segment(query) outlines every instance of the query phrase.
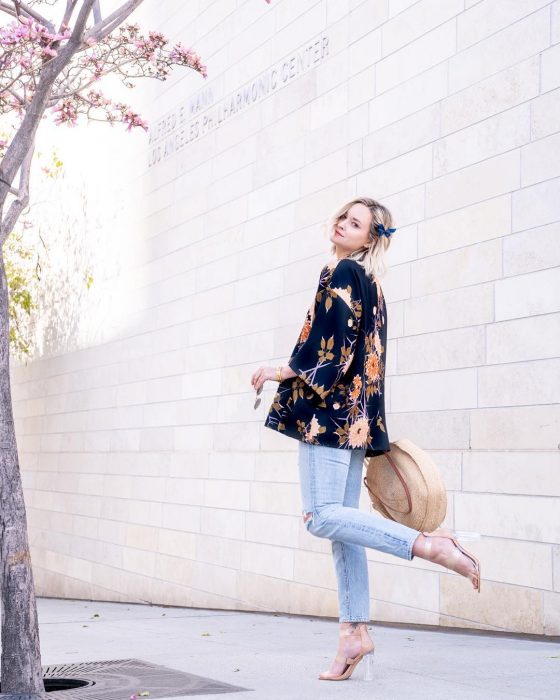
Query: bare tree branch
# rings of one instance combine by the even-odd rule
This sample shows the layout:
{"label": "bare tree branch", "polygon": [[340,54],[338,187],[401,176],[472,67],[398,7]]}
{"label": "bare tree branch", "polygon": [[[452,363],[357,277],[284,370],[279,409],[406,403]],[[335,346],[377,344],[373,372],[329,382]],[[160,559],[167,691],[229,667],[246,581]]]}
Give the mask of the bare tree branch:
{"label": "bare tree branch", "polygon": [[60,28],[61,29],[66,26],[68,26],[73,12],[75,8],[77,0],[67,0],[66,7],[63,17],[61,21]]}
{"label": "bare tree branch", "polygon": [[93,11],[94,23],[97,24],[101,22],[102,21],[100,4],[99,0],[96,0],[93,7]]}
{"label": "bare tree branch", "polygon": [[13,6],[9,5],[5,2],[0,2],[0,11],[1,11],[14,17],[17,17],[17,13]]}
{"label": "bare tree branch", "polygon": [[85,34],[84,39],[83,48],[87,48],[87,40],[92,38],[96,41],[103,39],[129,16],[144,0],[129,0],[103,20],[96,24]]}
{"label": "bare tree branch", "polygon": [[31,17],[54,33],[54,24],[49,20],[32,8],[25,3],[18,0],[11,0],[14,6],[17,14],[23,14],[28,17]]}
{"label": "bare tree branch", "polygon": [[4,217],[0,227],[0,248],[2,247],[7,237],[11,232],[22,211],[28,206],[29,200],[29,183],[31,166],[34,149],[34,144],[32,144],[29,149],[24,159],[20,172],[19,187],[17,193],[17,198],[12,202],[8,211]]}

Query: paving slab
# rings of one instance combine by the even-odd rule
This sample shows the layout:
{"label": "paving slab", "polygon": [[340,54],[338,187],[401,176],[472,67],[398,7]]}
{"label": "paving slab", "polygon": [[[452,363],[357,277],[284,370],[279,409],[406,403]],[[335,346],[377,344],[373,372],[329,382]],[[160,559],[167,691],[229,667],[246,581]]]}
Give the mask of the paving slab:
{"label": "paving slab", "polygon": [[350,680],[342,682],[319,681],[316,674],[328,667],[336,649],[339,625],[336,620],[302,616],[74,600],[38,598],[38,605],[43,664],[135,658],[250,689],[222,695],[241,700],[287,700],[339,698],[393,700],[411,699],[482,700],[525,698],[556,700],[560,699],[560,642],[552,639],[394,625],[370,624],[370,632],[376,645],[373,681],[362,680],[359,666]]}

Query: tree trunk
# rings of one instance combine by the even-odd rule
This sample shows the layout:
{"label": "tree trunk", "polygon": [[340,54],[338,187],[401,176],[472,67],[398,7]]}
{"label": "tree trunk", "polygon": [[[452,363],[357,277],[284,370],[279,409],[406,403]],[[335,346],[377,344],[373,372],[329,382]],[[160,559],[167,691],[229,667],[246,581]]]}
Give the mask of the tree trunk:
{"label": "tree trunk", "polygon": [[17,450],[12,408],[9,368],[9,341],[8,288],[2,251],[0,247],[0,552],[2,613],[1,618],[1,643],[2,649],[0,673],[2,693],[42,693],[44,689],[42,674],[37,611],[27,531],[26,513]]}

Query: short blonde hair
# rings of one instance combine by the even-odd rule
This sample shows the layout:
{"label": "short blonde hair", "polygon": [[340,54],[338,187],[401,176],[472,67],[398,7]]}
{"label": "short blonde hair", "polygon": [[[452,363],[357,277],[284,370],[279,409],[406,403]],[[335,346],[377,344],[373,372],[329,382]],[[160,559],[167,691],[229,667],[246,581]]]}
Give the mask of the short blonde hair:
{"label": "short blonde hair", "polygon": [[[376,200],[368,197],[358,197],[348,202],[338,209],[330,216],[326,225],[330,236],[341,218],[354,204],[359,203],[365,205],[372,214],[372,218],[368,234],[368,243],[358,250],[351,253],[348,257],[357,261],[364,269],[369,278],[382,277],[386,274],[387,268],[384,257],[390,245],[393,234],[387,236],[378,232],[377,226],[381,225],[386,229],[393,228],[393,220],[390,211]],[[331,247],[331,253],[336,254],[336,248],[334,243]]]}

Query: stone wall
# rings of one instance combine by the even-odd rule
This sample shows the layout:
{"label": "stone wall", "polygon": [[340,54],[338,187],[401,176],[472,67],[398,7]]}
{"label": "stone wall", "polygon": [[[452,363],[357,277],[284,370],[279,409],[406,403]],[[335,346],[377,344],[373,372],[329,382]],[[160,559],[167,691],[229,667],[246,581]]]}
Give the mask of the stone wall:
{"label": "stone wall", "polygon": [[38,592],[43,595],[336,616],[338,612],[330,542],[311,537],[301,522],[295,442],[262,426],[276,386],[270,382],[256,413],[249,378],[257,366],[286,363],[329,250],[322,224],[334,209],[356,195],[374,196],[391,208],[397,226],[383,287],[388,303],[386,406],[390,440],[408,437],[430,452],[442,470],[449,493],[448,525],[484,536],[468,545],[481,557],[483,582],[478,596],[466,580],[419,561],[409,563],[368,549],[372,619],[560,635],[559,287],[560,225],[560,2],[547,0],[306,0],[174,2],[145,10],[141,21],[195,48],[208,66],[209,78],[177,70],[168,82],[145,86],[139,96],[152,125],[149,142],[138,137],[125,152],[131,176],[122,193],[137,224],[133,265],[126,275],[127,321],[100,342],[54,352],[13,367],[13,390]]}

